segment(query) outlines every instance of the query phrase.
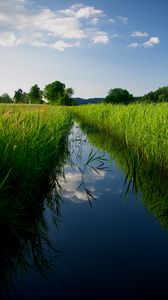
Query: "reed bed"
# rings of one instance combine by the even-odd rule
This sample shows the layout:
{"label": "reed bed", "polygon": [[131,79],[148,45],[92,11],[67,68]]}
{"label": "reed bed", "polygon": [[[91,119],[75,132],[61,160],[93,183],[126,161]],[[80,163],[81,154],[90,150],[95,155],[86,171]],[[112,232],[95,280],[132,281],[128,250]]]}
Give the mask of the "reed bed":
{"label": "reed bed", "polygon": [[65,108],[53,107],[40,105],[1,105],[0,108],[0,190],[1,200],[9,194],[11,200],[11,195],[18,198],[25,197],[27,192],[28,198],[32,199],[38,196],[43,188],[45,182],[48,178],[51,172],[58,164],[71,124],[71,113]]}
{"label": "reed bed", "polygon": [[168,103],[161,103],[159,104],[142,104],[120,105],[103,104],[82,106],[73,108],[73,112],[78,119],[88,124],[88,126],[97,128],[104,132],[104,135],[110,135],[112,139],[117,140],[121,147],[127,147],[131,151],[137,151],[147,162],[163,171],[168,171]]}
{"label": "reed bed", "polygon": [[34,106],[26,108],[23,106],[8,106],[8,110],[6,106],[0,106],[0,174],[1,182],[0,187],[2,188],[5,183],[11,181],[15,184],[15,188],[18,186],[29,186],[36,184],[44,178],[54,167],[57,161],[62,145],[61,143],[67,135],[71,122],[71,117],[69,112],[64,108],[53,108],[46,106],[42,107]]}

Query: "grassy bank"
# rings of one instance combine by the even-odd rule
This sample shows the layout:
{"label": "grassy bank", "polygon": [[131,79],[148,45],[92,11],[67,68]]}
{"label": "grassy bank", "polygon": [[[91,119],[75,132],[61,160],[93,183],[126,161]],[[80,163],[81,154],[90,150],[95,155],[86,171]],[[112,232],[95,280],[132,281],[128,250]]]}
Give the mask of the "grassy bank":
{"label": "grassy bank", "polygon": [[[37,204],[46,187],[50,185],[52,171],[55,169],[58,173],[60,169],[62,156],[64,157],[66,140],[71,124],[71,116],[68,110],[65,108],[32,105],[1,105],[0,108],[0,200],[0,223],[7,223],[13,228],[21,224],[16,220],[24,216],[25,212],[29,214],[29,210],[37,208]],[[34,201],[36,204],[33,206]]]}
{"label": "grassy bank", "polygon": [[76,107],[73,110],[76,116],[82,121],[88,124],[88,126],[97,128],[104,132],[104,135],[110,135],[113,140],[121,145],[121,147],[127,147],[128,150],[137,152],[142,158],[154,168],[158,168],[166,173],[168,170],[168,103],[162,103],[160,104],[135,104],[124,106],[126,105],[92,105]]}
{"label": "grassy bank", "polygon": [[121,147],[119,143],[114,143],[110,136],[105,138],[103,132],[98,129],[96,130],[88,127],[86,123],[81,123],[81,127],[83,131],[87,134],[88,139],[91,144],[99,149],[108,153],[117,166],[118,169],[123,171],[125,175],[125,179],[123,183],[122,190],[122,198],[127,200],[129,192],[133,192],[136,197],[142,201],[145,207],[160,223],[164,229],[168,230],[168,187],[167,183],[168,177],[164,173],[152,170],[150,164],[143,164],[142,158],[138,154],[137,152],[133,152],[128,151],[127,147]]}

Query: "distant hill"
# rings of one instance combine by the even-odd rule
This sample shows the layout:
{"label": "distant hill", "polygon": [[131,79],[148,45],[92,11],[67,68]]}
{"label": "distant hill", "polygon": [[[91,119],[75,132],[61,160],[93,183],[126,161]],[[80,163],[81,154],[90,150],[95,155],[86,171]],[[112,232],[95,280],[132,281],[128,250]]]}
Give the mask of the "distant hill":
{"label": "distant hill", "polygon": [[82,98],[74,98],[72,99],[76,101],[78,105],[93,104],[100,103],[104,101],[104,98],[90,98],[86,99]]}

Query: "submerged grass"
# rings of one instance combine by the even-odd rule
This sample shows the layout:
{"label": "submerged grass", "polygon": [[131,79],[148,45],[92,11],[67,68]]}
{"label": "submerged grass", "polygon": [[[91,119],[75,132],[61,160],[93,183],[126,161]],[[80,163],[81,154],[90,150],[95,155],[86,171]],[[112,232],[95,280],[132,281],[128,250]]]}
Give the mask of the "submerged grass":
{"label": "submerged grass", "polygon": [[116,141],[123,147],[127,147],[131,152],[134,151],[138,153],[148,163],[154,168],[158,168],[164,172],[168,171],[168,103],[161,103],[159,104],[133,104],[125,106],[126,105],[106,105],[102,104],[98,105],[90,105],[77,107],[73,108],[73,111],[78,118],[86,122],[90,127],[94,127],[99,129]]}

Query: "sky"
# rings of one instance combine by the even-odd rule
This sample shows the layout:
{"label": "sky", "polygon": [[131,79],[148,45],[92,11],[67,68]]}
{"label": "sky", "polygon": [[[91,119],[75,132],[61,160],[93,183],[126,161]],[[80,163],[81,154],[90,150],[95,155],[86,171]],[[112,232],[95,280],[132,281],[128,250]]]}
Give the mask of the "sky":
{"label": "sky", "polygon": [[163,86],[168,86],[168,36],[167,32],[168,24],[168,0],[83,0],[75,1],[63,0],[59,1],[55,0],[0,0],[0,95],[6,92],[13,96],[15,90],[20,88],[27,93],[32,85],[37,84],[43,89],[46,84],[58,80],[73,88],[75,97],[105,97],[110,89],[119,87],[126,89],[135,96],[139,96]]}

